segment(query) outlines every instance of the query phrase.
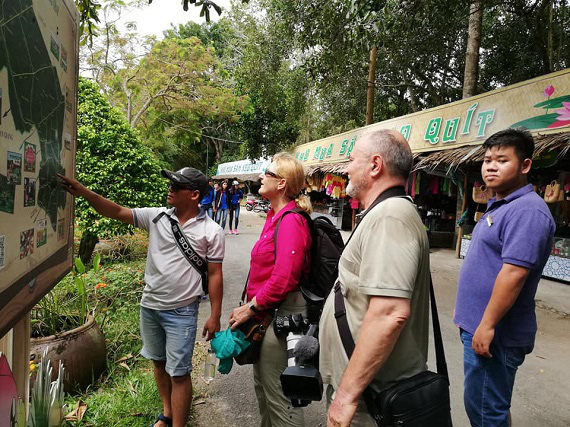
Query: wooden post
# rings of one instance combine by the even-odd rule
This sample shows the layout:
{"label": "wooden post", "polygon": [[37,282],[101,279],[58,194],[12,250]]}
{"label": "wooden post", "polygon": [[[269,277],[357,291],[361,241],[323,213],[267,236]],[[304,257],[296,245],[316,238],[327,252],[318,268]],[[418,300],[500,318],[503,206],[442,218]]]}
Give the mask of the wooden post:
{"label": "wooden post", "polygon": [[0,339],[0,352],[1,352],[5,355],[8,362],[11,367],[12,367],[13,354],[13,330],[10,330],[6,335],[1,338]]}
{"label": "wooden post", "polygon": [[[468,179],[466,171],[464,174],[463,197],[461,212],[458,218],[457,217],[458,221],[465,211],[467,207],[467,193]],[[460,226],[459,225],[458,230],[455,255],[457,259],[458,258],[460,257],[461,243],[462,235],[462,227]]]}
{"label": "wooden post", "polygon": [[19,398],[24,402],[27,415],[29,410],[29,366],[30,344],[30,316],[28,312],[4,337],[0,338],[0,352],[5,354],[11,369],[13,377],[15,381]]}
{"label": "wooden post", "polygon": [[19,396],[25,404],[27,415],[29,410],[29,369],[30,347],[31,326],[30,321],[30,313],[28,313],[14,326],[13,349],[13,360],[12,369]]}

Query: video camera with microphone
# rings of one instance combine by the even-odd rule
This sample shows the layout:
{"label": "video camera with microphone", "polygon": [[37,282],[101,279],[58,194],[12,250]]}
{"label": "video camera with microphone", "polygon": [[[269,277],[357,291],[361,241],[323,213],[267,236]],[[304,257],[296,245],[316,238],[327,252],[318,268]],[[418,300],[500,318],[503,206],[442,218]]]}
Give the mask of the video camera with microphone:
{"label": "video camera with microphone", "polygon": [[317,303],[309,301],[306,317],[299,313],[276,317],[274,321],[274,330],[277,337],[286,335],[288,359],[288,366],[280,376],[281,383],[284,395],[291,400],[293,407],[303,407],[314,401],[321,401],[323,392],[323,385],[322,378],[318,369],[319,344],[318,339],[318,324],[322,308],[322,301]]}

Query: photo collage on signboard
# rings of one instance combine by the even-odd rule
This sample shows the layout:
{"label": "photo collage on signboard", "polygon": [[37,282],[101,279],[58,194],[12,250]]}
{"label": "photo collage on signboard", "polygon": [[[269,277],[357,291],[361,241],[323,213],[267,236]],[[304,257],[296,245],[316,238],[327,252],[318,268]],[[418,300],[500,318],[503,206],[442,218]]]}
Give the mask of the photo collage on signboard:
{"label": "photo collage on signboard", "polygon": [[[27,275],[37,275],[61,265],[72,257],[70,233],[73,205],[71,196],[59,186],[57,174],[73,176],[75,154],[78,39],[77,27],[78,17],[73,0],[44,1],[38,0],[4,1],[2,8],[3,30],[0,36],[4,40],[0,45],[0,143],[0,270],[0,295],[11,288],[20,289]],[[0,328],[6,323],[0,318]],[[45,282],[54,280],[50,276]],[[1,309],[5,301],[0,301]]]}

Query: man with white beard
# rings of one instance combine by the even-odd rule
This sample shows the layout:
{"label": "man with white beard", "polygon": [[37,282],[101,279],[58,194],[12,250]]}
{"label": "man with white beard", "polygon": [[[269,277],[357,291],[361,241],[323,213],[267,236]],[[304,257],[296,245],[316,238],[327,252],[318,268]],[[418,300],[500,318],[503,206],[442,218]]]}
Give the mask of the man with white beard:
{"label": "man with white beard", "polygon": [[[363,391],[369,386],[378,392],[392,385],[397,381],[427,370],[429,286],[430,280],[428,239],[424,226],[410,198],[406,197],[404,188],[413,162],[410,147],[402,135],[394,131],[382,130],[365,134],[356,141],[347,170],[349,177],[348,194],[361,201],[366,210],[359,215],[364,215],[346,247],[339,262],[338,290],[330,294],[325,304],[320,323],[320,369],[326,389],[328,412],[328,426],[376,426],[374,419],[370,416],[362,398]],[[349,360],[342,343],[335,315],[335,294],[342,292],[346,308],[346,318],[356,346]]]}

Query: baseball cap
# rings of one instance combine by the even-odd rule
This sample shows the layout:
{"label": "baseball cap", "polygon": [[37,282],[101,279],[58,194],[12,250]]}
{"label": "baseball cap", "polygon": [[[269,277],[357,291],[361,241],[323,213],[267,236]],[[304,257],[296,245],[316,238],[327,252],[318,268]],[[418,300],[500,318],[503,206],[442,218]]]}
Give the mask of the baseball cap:
{"label": "baseball cap", "polygon": [[180,187],[192,190],[199,190],[201,195],[205,194],[208,188],[208,177],[198,170],[190,167],[185,167],[175,172],[164,169],[161,172],[163,176],[167,178],[173,183]]}
{"label": "baseball cap", "polygon": [[236,180],[235,179],[232,183],[232,185],[239,185],[239,182]]}

